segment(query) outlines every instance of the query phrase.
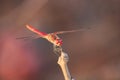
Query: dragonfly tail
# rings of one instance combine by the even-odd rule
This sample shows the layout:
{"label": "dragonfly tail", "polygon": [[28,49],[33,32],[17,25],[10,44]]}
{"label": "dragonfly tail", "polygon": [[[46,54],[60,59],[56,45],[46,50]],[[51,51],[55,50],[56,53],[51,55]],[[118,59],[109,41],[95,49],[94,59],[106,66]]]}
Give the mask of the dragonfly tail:
{"label": "dragonfly tail", "polygon": [[42,32],[37,29],[36,29],[33,27],[29,25],[26,25],[26,29],[27,28],[31,31],[41,36],[42,37],[48,34],[45,34],[47,33]]}

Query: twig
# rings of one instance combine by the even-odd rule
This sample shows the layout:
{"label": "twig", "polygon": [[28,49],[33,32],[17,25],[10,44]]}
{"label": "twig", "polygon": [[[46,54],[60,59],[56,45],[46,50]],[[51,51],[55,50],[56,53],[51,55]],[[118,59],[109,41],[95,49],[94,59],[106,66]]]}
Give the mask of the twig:
{"label": "twig", "polygon": [[60,55],[58,59],[58,62],[57,62],[61,68],[64,76],[65,80],[75,80],[71,77],[67,64],[69,60],[69,58],[68,54],[62,51],[62,47],[56,46],[54,46],[54,52],[59,55]]}

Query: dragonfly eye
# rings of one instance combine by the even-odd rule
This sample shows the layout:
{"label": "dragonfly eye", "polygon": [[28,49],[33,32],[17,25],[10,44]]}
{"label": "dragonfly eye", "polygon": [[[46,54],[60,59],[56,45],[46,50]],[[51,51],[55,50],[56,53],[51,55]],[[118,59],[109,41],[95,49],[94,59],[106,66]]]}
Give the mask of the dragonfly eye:
{"label": "dragonfly eye", "polygon": [[60,40],[60,44],[64,43],[62,42],[64,41]]}

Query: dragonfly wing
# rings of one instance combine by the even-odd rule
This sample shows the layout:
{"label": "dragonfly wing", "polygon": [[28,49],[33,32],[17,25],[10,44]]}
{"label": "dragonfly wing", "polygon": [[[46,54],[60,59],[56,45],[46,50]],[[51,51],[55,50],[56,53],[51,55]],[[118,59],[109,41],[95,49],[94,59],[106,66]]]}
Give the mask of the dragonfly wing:
{"label": "dragonfly wing", "polygon": [[34,35],[36,36],[31,36],[19,37],[15,39],[17,39],[30,40],[40,38],[42,37],[38,35]]}
{"label": "dragonfly wing", "polygon": [[69,33],[81,31],[85,31],[87,29],[78,29],[80,30],[76,30],[64,31],[60,31],[53,33],[56,34],[60,34]]}
{"label": "dragonfly wing", "polygon": [[26,39],[31,38],[31,36],[27,36],[25,37],[19,37],[15,39]]}

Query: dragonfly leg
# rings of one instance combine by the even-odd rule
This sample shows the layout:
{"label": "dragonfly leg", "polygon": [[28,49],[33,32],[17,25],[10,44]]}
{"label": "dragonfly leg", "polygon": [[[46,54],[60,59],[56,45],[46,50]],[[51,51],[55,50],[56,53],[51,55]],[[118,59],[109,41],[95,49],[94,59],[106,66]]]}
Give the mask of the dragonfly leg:
{"label": "dragonfly leg", "polygon": [[56,55],[60,56],[62,51],[62,47],[60,46],[53,45],[53,50]]}

